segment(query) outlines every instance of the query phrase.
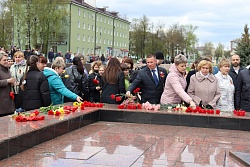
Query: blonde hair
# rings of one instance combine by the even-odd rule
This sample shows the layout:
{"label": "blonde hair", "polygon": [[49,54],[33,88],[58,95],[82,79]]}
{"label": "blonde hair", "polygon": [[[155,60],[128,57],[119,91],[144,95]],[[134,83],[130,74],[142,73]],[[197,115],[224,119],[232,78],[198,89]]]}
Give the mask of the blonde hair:
{"label": "blonde hair", "polygon": [[231,64],[230,60],[225,58],[222,58],[218,64],[218,68],[220,68],[226,65],[230,66]]}
{"label": "blonde hair", "polygon": [[209,73],[211,74],[213,70],[212,64],[211,61],[206,60],[202,60],[201,62],[200,60],[200,64],[199,62],[197,69],[198,67],[198,71],[200,71],[202,66],[208,65],[209,67]]}
{"label": "blonde hair", "polygon": [[102,64],[102,62],[100,61],[94,61],[91,65],[91,70],[95,71],[94,70],[94,66],[96,66],[96,64],[99,68]]}
{"label": "blonde hair", "polygon": [[186,63],[185,64],[187,63],[187,59],[184,55],[180,54],[176,56],[175,55],[174,62],[177,66],[178,65],[182,63]]}
{"label": "blonde hair", "polygon": [[16,53],[15,51],[14,58],[17,56],[21,56],[20,57],[24,58],[24,53],[20,51],[17,51]]}
{"label": "blonde hair", "polygon": [[56,58],[53,62],[51,66],[52,69],[55,69],[57,67],[58,68],[62,67],[66,67],[64,60],[60,59],[58,59]]}

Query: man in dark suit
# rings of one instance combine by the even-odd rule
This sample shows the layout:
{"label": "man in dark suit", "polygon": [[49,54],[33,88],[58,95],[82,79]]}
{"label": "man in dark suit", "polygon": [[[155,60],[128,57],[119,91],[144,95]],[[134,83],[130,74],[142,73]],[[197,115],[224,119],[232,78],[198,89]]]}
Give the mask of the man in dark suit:
{"label": "man in dark suit", "polygon": [[157,66],[157,62],[155,54],[151,54],[146,57],[147,66],[141,70],[139,70],[137,75],[135,79],[129,87],[127,92],[126,93],[127,96],[130,97],[132,92],[138,87],[142,88],[141,89],[141,102],[144,103],[148,101],[152,104],[159,104],[160,100],[164,87],[167,74],[166,69]]}

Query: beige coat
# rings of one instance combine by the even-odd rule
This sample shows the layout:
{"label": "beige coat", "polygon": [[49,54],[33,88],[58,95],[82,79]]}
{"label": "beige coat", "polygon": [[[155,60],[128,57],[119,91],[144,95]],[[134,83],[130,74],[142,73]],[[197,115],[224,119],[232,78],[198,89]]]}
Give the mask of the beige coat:
{"label": "beige coat", "polygon": [[188,94],[191,96],[194,101],[196,105],[200,105],[199,104],[202,99],[202,103],[205,107],[208,104],[212,106],[215,109],[217,101],[218,101],[221,95],[220,90],[218,83],[218,81],[214,75],[212,74],[210,74],[208,78],[203,77],[200,73],[201,72],[197,72],[196,74],[191,76],[190,83],[188,90]]}

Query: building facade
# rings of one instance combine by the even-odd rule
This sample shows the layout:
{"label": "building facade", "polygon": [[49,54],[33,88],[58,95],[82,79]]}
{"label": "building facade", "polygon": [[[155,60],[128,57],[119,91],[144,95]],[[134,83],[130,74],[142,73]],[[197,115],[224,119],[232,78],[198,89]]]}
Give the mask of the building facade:
{"label": "building facade", "polygon": [[119,17],[117,12],[110,12],[105,9],[107,8],[97,8],[90,5],[84,2],[78,0],[74,0],[68,5],[68,9],[70,14],[68,31],[68,38],[62,43],[51,43],[48,47],[53,48],[54,52],[60,51],[64,54],[66,51],[70,51],[73,53],[81,53],[84,55],[90,55],[92,54],[101,56],[103,53],[106,57],[107,55],[120,56],[128,56],[129,40],[129,28],[130,22],[126,20]]}

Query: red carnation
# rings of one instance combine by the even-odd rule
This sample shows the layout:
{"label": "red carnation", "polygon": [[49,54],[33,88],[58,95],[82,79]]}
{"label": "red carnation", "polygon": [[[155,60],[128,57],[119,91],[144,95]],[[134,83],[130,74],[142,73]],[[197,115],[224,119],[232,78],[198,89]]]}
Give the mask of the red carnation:
{"label": "red carnation", "polygon": [[115,99],[115,95],[113,94],[111,94],[111,99]]}
{"label": "red carnation", "polygon": [[117,100],[115,101],[121,101],[123,99],[119,96],[118,95],[115,99]]}
{"label": "red carnation", "polygon": [[96,85],[98,85],[100,83],[99,80],[95,79],[93,79],[93,83]]}
{"label": "red carnation", "polygon": [[138,87],[132,92],[135,94],[139,92],[140,90],[140,88]]}

